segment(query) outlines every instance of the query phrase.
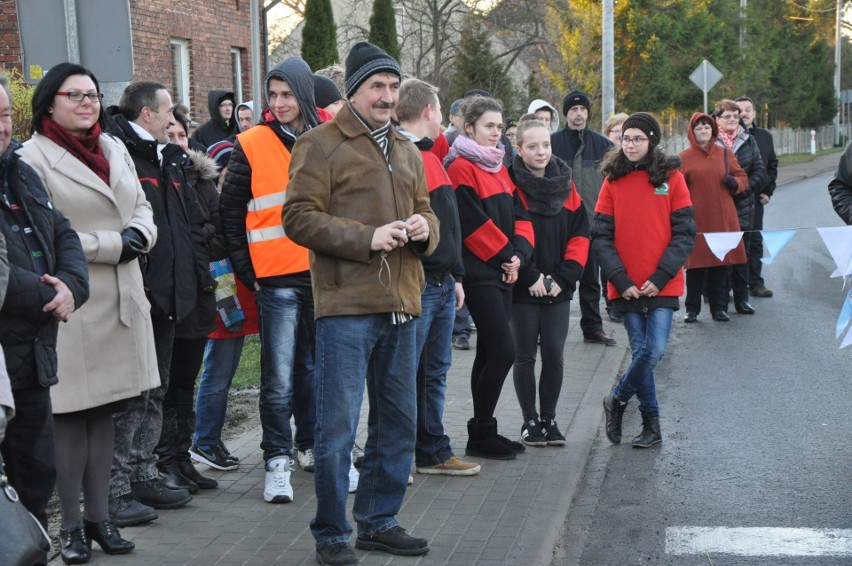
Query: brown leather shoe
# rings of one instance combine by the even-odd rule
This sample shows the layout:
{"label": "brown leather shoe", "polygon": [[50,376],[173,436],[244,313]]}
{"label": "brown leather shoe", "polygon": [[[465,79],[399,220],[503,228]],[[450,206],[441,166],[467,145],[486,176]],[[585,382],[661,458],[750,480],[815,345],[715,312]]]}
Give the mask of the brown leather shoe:
{"label": "brown leather shoe", "polygon": [[758,285],[750,289],[750,295],[754,297],[768,298],[773,296],[773,291],[769,289],[762,285]]}
{"label": "brown leather shoe", "polygon": [[591,334],[584,334],[584,342],[591,343],[604,344],[602,345],[612,346],[617,344],[617,341],[615,339],[608,336],[601,330]]}

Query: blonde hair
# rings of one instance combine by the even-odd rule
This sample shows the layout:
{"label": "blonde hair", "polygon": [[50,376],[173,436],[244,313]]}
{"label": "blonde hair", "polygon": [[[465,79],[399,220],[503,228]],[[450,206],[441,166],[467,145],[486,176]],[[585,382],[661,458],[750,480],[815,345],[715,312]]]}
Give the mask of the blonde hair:
{"label": "blonde hair", "polygon": [[397,119],[401,122],[410,122],[418,119],[426,106],[431,104],[433,107],[437,106],[439,89],[436,87],[424,81],[414,78],[408,78],[403,81],[400,86],[398,103],[396,107],[396,111]]}
{"label": "blonde hair", "polygon": [[522,118],[518,125],[515,136],[515,142],[518,147],[522,146],[524,134],[529,130],[540,127],[546,129],[550,134],[550,129],[543,121],[538,118]]}
{"label": "blonde hair", "polygon": [[629,115],[623,112],[619,112],[609,117],[605,123],[604,128],[604,135],[608,137],[610,132],[614,127],[619,125],[626,121]]}

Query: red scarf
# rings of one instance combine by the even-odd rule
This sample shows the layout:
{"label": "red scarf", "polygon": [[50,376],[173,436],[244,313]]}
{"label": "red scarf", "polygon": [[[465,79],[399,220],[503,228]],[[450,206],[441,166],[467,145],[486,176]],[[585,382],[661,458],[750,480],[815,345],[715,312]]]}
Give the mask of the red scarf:
{"label": "red scarf", "polygon": [[45,115],[41,119],[42,134],[65,149],[94,172],[102,180],[109,186],[109,164],[99,144],[99,137],[102,132],[101,126],[96,122],[85,136],[81,137],[74,136],[51,118]]}

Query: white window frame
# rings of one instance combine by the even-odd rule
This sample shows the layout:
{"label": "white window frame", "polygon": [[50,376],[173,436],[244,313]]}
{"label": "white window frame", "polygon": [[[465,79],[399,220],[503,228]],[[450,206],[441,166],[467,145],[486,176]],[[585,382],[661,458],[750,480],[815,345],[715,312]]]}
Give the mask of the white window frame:
{"label": "white window frame", "polygon": [[188,41],[184,39],[172,38],[170,42],[172,53],[172,65],[174,74],[175,98],[175,103],[181,103],[191,110],[190,82],[190,66],[189,45]]}
{"label": "white window frame", "polygon": [[236,104],[241,104],[243,101],[242,91],[243,92],[242,68],[241,57],[242,53],[241,49],[232,47],[230,50],[232,62],[233,80],[234,92]]}

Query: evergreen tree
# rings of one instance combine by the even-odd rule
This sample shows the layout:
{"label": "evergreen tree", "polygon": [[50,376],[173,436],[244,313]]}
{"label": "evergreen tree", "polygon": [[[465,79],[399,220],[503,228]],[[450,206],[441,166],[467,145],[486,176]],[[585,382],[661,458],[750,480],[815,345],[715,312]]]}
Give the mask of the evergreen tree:
{"label": "evergreen tree", "polygon": [[369,21],[370,27],[370,31],[368,41],[373,44],[381,48],[393,58],[399,62],[401,56],[396,27],[396,15],[393,6],[392,0],[374,0],[373,4],[372,13]]}
{"label": "evergreen tree", "polygon": [[464,92],[471,89],[481,89],[489,92],[503,103],[505,115],[511,115],[515,110],[515,101],[512,95],[512,85],[503,67],[491,49],[490,33],[475,14],[467,14],[464,19],[458,53],[456,59],[452,90],[453,95],[448,100],[454,100],[462,97]]}
{"label": "evergreen tree", "polygon": [[336,27],[330,0],[306,0],[305,11],[305,18],[302,36],[301,56],[314,71],[339,62],[339,57],[336,40]]}

